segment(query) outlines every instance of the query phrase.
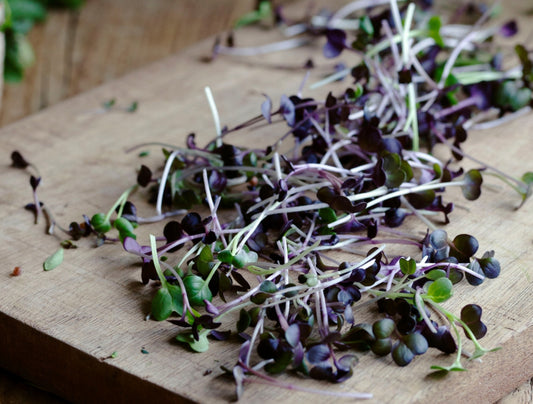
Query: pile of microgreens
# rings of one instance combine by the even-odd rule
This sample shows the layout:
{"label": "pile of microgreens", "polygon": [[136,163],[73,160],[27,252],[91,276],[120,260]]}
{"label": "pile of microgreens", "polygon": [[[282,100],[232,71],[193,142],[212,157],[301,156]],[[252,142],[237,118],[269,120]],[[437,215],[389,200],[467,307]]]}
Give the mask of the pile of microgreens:
{"label": "pile of microgreens", "polygon": [[[370,393],[319,391],[282,382],[271,376],[286,371],[333,382],[348,380],[358,359],[354,352],[372,351],[378,358],[389,355],[398,366],[405,366],[432,347],[455,356],[452,364],[431,367],[439,371],[463,371],[462,357],[478,358],[490,351],[479,343],[487,330],[481,319],[482,307],[468,303],[457,316],[442,305],[452,296],[455,285],[463,280],[474,287],[500,274],[500,265],[491,250],[480,255],[476,238],[464,233],[451,238],[435,224],[448,221],[454,205],[443,201],[444,189],[458,186],[467,200],[476,200],[481,193],[482,175],[496,175],[516,190],[524,202],[529,195],[533,172],[516,179],[463,153],[460,146],[471,127],[495,125],[530,109],[533,72],[530,51],[519,45],[516,49],[522,67],[503,70],[499,54],[491,55],[487,40],[496,35],[512,35],[517,30],[514,21],[497,28],[484,26],[489,10],[473,25],[445,24],[414,3],[359,0],[332,14],[315,16],[311,20],[290,25],[278,11],[277,20],[286,32],[301,35],[290,46],[320,35],[327,37],[323,52],[328,58],[352,51],[362,58],[354,68],[340,70],[314,86],[349,77],[347,91],[318,100],[297,95],[281,97],[277,110],[268,96],[259,115],[232,129],[222,127],[210,89],[205,91],[214,116],[217,137],[202,148],[190,134],[184,147],[164,145],[165,166],[158,178],[144,164],[139,170],[136,184],[126,190],[107,213],[98,213],[64,230],[73,240],[96,233],[98,242],[120,241],[125,250],[142,259],[142,282],[160,285],[152,301],[151,318],[160,321],[168,319],[182,329],[176,338],[197,352],[207,351],[211,340],[240,340],[241,346],[234,368],[224,369],[234,377],[239,397],[246,381],[341,396],[368,398]],[[240,148],[227,140],[233,132],[266,123],[285,121],[289,128],[266,149]],[[456,160],[472,158],[480,168],[463,172],[429,153],[437,142],[448,146]],[[145,188],[155,206],[155,216],[139,218],[129,196],[139,188]],[[163,236],[151,236],[147,246],[136,242],[135,228],[139,223],[164,221]],[[422,236],[401,230],[406,217],[417,217],[428,231]],[[215,53],[251,54],[265,51],[222,46],[217,42]],[[34,203],[29,206],[37,215],[43,206],[36,197],[37,177],[33,176]],[[272,9],[263,4],[257,12],[246,17],[256,22]],[[13,156],[14,165],[24,168],[29,165],[18,153]],[[408,249],[408,254],[388,254],[392,245]],[[373,322],[361,322],[362,312],[376,316]],[[473,353],[465,350],[466,340],[472,341]],[[417,249],[422,252],[419,259],[408,256]],[[378,311],[362,310],[374,303]],[[186,253],[173,254],[185,246]],[[182,214],[181,220],[167,219]]]}

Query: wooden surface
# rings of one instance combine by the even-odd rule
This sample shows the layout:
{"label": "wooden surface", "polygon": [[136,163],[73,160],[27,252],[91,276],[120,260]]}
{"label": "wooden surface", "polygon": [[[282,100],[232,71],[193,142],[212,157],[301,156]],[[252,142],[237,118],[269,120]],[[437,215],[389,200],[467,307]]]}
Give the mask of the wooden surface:
{"label": "wooden surface", "polygon": [[253,9],[256,0],[88,0],[79,12],[65,11],[51,11],[46,22],[35,26],[31,31],[29,38],[34,48],[36,59],[35,65],[29,69],[23,82],[19,84],[9,84],[5,86],[3,98],[4,105],[0,111],[0,126],[6,125],[65,99],[174,53],[202,39],[228,29],[238,17]]}
{"label": "wooden surface", "polygon": [[[0,135],[0,149],[6,152],[0,172],[0,187],[11,191],[0,198],[0,220],[2,224],[1,252],[4,257],[4,275],[0,280],[0,335],[5,336],[0,353],[2,365],[72,400],[87,401],[86,393],[96,394],[94,385],[104,392],[122,392],[122,398],[141,397],[141,392],[120,390],[124,386],[136,385],[159,393],[161,398],[184,390],[184,381],[193,379],[197,382],[190,397],[204,402],[214,396],[223,399],[231,395],[232,385],[217,378],[219,361],[233,364],[234,347],[224,346],[206,356],[190,354],[171,342],[176,330],[164,324],[142,321],[152,290],[139,285],[139,269],[134,267],[132,259],[115,248],[91,249],[87,244],[77,251],[67,252],[65,264],[48,274],[41,271],[41,262],[57,245],[55,239],[42,235],[42,227],[32,225],[31,216],[20,207],[31,199],[26,175],[7,168],[9,151],[17,147],[40,167],[44,179],[41,197],[52,207],[59,219],[68,222],[83,213],[106,209],[134,176],[134,169],[140,162],[136,156],[121,153],[127,145],[155,138],[182,144],[184,135],[193,130],[205,138],[212,136],[213,130],[202,88],[208,83],[213,89],[225,124],[236,123],[256,113],[263,91],[275,97],[282,92],[296,91],[302,74],[263,68],[227,59],[217,61],[216,66],[198,63],[199,57],[209,52],[209,42],[176,58],[170,59],[6,128]],[[455,387],[449,391],[442,382],[426,380],[428,362],[419,361],[407,370],[381,365],[374,369],[388,378],[387,387],[372,386],[378,383],[369,370],[344,386],[326,386],[333,389],[372,389],[382,401],[391,401],[391,387],[397,400],[415,398],[421,402],[427,397],[445,399],[460,398],[490,402],[498,399],[532,376],[531,331],[532,303],[528,302],[532,272],[526,261],[532,245],[531,231],[523,224],[532,222],[530,205],[516,213],[511,208],[516,199],[501,191],[485,194],[473,211],[496,212],[488,218],[467,216],[459,210],[454,215],[456,223],[448,228],[450,233],[465,231],[481,236],[482,248],[495,248],[504,266],[504,274],[481,290],[473,289],[466,302],[475,301],[482,303],[490,333],[482,342],[490,346],[500,345],[504,349],[485,358],[481,364],[473,363],[468,374],[450,375]],[[533,123],[529,116],[505,127],[506,139],[500,135],[502,129],[473,136],[468,147],[479,153],[477,146],[483,146],[484,158],[500,161],[510,171],[518,174],[533,167],[524,167],[523,150],[532,146],[531,137],[524,136]],[[138,99],[141,107],[136,114],[128,115],[119,112],[94,114],[101,102],[114,97],[125,103]],[[274,396],[264,389],[250,386],[245,399],[310,401],[308,396],[281,391]],[[303,50],[291,56],[291,64],[303,63],[311,50]],[[9,278],[8,274],[14,265],[22,265],[24,275],[19,278]],[[286,62],[286,56],[274,55],[261,61]],[[99,361],[114,351],[119,354],[115,360]],[[213,369],[212,377],[201,376],[206,369]],[[151,354],[143,355],[140,351],[144,346]],[[92,380],[95,384],[83,385],[83,380]],[[261,35],[248,39],[259,42]]]}

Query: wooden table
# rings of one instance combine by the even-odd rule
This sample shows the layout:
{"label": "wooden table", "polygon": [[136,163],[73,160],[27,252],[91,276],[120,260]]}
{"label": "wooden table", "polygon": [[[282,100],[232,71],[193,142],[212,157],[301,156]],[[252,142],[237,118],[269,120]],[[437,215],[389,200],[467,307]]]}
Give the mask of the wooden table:
{"label": "wooden table", "polygon": [[[224,30],[240,15],[254,7],[255,1],[237,0],[196,1],[192,0],[152,0],[148,2],[141,0],[90,0],[80,12],[53,12],[46,23],[38,26],[31,33],[31,40],[34,45],[37,59],[36,65],[28,71],[25,81],[19,85],[7,85],[4,91],[3,106],[0,112],[0,124],[5,125],[38,111],[63,99],[94,87],[175,52],[203,38]],[[59,403],[60,399],[37,390],[6,373],[1,373],[0,378],[0,402],[17,403]],[[526,383],[502,401],[506,403],[517,402],[530,402],[533,397],[531,383]]]}

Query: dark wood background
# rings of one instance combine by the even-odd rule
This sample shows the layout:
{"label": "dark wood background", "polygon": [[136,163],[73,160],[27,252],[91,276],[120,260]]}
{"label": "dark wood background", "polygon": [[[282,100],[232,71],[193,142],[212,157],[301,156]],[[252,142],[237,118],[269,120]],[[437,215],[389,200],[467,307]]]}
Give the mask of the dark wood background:
{"label": "dark wood background", "polygon": [[[90,89],[174,53],[198,41],[228,29],[238,17],[254,8],[256,0],[87,0],[85,6],[79,11],[55,11],[50,14],[46,22],[35,27],[30,34],[30,40],[34,48],[36,59],[35,65],[28,70],[22,84],[5,84],[0,112],[0,127],[37,112],[64,99]],[[56,404],[64,401],[29,384],[8,372],[0,370],[0,403],[17,404]],[[533,403],[533,386],[531,380],[502,400],[500,404]]]}

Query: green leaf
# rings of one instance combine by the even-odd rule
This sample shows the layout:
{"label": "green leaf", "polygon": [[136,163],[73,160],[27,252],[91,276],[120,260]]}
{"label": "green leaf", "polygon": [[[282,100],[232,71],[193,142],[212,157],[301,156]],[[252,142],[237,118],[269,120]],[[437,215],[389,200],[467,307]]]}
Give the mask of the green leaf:
{"label": "green leaf", "polygon": [[112,108],[115,104],[116,102],[115,98],[110,99],[102,103],[102,107],[106,110],[108,110]]}
{"label": "green leaf", "polygon": [[32,46],[26,36],[21,34],[17,34],[14,38],[15,38],[16,48],[16,57],[19,65],[24,69],[28,68],[28,67],[32,66],[35,60],[35,57]]}
{"label": "green leaf", "polygon": [[64,255],[64,250],[61,246],[60,248],[45,260],[43,264],[43,269],[46,271],[52,270],[59,266],[63,261]]}
{"label": "green leaf", "polygon": [[408,259],[400,258],[399,263],[401,271],[404,275],[411,275],[415,273],[416,271],[416,261],[412,259]]}
{"label": "green leaf", "polygon": [[374,35],[374,28],[371,21],[369,17],[365,15],[366,16],[361,17],[359,21],[359,25],[360,29],[364,31],[367,35],[372,36]]}
{"label": "green leaf", "polygon": [[436,194],[434,190],[429,189],[410,194],[406,196],[409,202],[412,204],[414,208],[419,209],[423,209],[431,205],[435,198]]}
{"label": "green leaf", "polygon": [[41,21],[45,19],[47,12],[45,7],[39,1],[31,0],[10,0],[9,4],[11,11],[13,20],[22,19],[28,19],[32,20]]}
{"label": "green leaf", "polygon": [[407,176],[405,172],[401,169],[402,163],[401,157],[395,153],[388,153],[383,156],[383,161],[382,168],[386,176],[386,180],[385,185],[389,188],[395,188],[400,186],[406,180]]}
{"label": "green leaf", "polygon": [[104,213],[96,213],[91,219],[91,224],[96,232],[100,233],[104,233],[108,232],[111,228],[111,224]]}
{"label": "green leaf", "polygon": [[179,286],[170,284],[167,283],[167,288],[172,298],[172,307],[173,311],[177,313],[178,315],[182,315],[183,311],[183,298],[181,289]]}
{"label": "green leaf", "polygon": [[214,265],[214,262],[207,262],[200,260],[199,259],[196,263],[197,268],[199,272],[202,276],[207,277],[210,273]]}
{"label": "green leaf", "polygon": [[155,320],[160,321],[166,320],[172,313],[173,309],[173,301],[170,291],[165,287],[161,287],[156,293],[152,301],[151,315]]}
{"label": "green leaf", "polygon": [[435,269],[430,271],[424,276],[428,279],[432,280],[436,280],[442,277],[446,277],[446,275],[447,275],[445,271],[440,269]]}
{"label": "green leaf", "polygon": [[514,80],[506,80],[498,86],[495,96],[495,100],[496,104],[504,108],[508,108],[513,111],[516,111],[528,105],[531,101],[531,90],[526,87],[521,87],[524,85]]}
{"label": "green leaf", "polygon": [[478,240],[474,237],[468,234],[458,234],[454,239],[452,243],[455,248],[451,249],[450,255],[456,257],[459,262],[468,262],[469,258],[473,256],[479,248],[479,244]]}
{"label": "green leaf", "polygon": [[196,275],[190,275],[184,278],[183,282],[185,286],[189,300],[192,305],[203,306],[205,300],[211,301],[213,297],[208,284],[200,277]]}
{"label": "green leaf", "polygon": [[428,343],[425,337],[419,333],[414,332],[405,336],[403,339],[403,341],[408,348],[416,355],[420,355],[426,352],[428,348]]}
{"label": "green leaf", "polygon": [[426,297],[436,303],[440,303],[445,301],[449,299],[452,295],[453,289],[453,285],[451,281],[447,278],[441,277],[431,283],[428,288],[427,292]]}
{"label": "green leaf", "polygon": [[243,332],[250,326],[251,322],[251,317],[249,313],[245,309],[241,309],[240,312],[239,319],[236,324],[237,331],[240,333]]}
{"label": "green leaf", "polygon": [[4,68],[4,78],[5,82],[10,83],[17,83],[21,82],[24,76],[24,72],[22,68],[10,62],[6,56]]}
{"label": "green leaf", "polygon": [[434,179],[437,179],[442,177],[442,170],[441,166],[435,163],[433,166],[433,169],[435,173]]}
{"label": "green leaf", "polygon": [[209,262],[213,261],[213,255],[210,247],[206,245],[206,246],[203,247],[199,255],[198,259],[205,262]]}
{"label": "green leaf", "polygon": [[384,318],[374,323],[372,328],[374,335],[377,339],[383,339],[387,338],[394,332],[395,328],[395,324],[393,320],[389,318]]}
{"label": "green leaf", "polygon": [[332,208],[328,207],[324,208],[319,209],[319,215],[321,220],[326,223],[331,223],[337,220],[337,216],[335,212]]}
{"label": "green leaf", "polygon": [[403,342],[399,342],[392,350],[392,357],[395,363],[400,366],[405,366],[409,364],[413,359],[415,355]]}
{"label": "green leaf", "polygon": [[34,21],[29,19],[20,19],[22,20],[18,20],[12,21],[11,29],[16,33],[21,34],[26,34],[32,29],[34,25]]}
{"label": "green leaf", "polygon": [[222,262],[227,264],[231,264],[233,259],[233,256],[229,250],[223,250],[219,252],[217,256],[218,260]]}
{"label": "green leaf", "polygon": [[270,293],[274,293],[277,291],[277,287],[275,283],[271,281],[267,280],[266,280],[262,282],[259,289],[261,292]]}
{"label": "green leaf", "polygon": [[526,172],[522,177],[522,181],[529,185],[532,184],[533,184],[533,172]]}
{"label": "green leaf", "polygon": [[200,331],[199,332],[199,341],[195,340],[193,335],[191,331],[186,331],[181,333],[176,336],[176,340],[180,342],[188,344],[193,351],[198,352],[206,352],[209,347],[209,341],[207,337],[209,330],[205,329]]}
{"label": "green leaf", "polygon": [[123,217],[121,217],[114,221],[114,227],[121,233],[133,232],[134,230],[133,224],[130,221]]}
{"label": "green leaf", "polygon": [[245,14],[245,15],[238,19],[234,26],[235,29],[239,28],[243,26],[250,25],[261,21],[268,18],[272,15],[272,9],[269,1],[264,0],[259,3],[258,9],[249,13]]}
{"label": "green leaf", "polygon": [[135,112],[138,108],[138,103],[139,102],[135,101],[131,103],[126,109],[127,112],[131,113]]}
{"label": "green leaf", "polygon": [[444,47],[444,42],[440,34],[441,22],[440,17],[436,16],[434,16],[429,19],[428,24],[428,36],[433,39],[434,39],[436,44],[441,47]]}
{"label": "green leaf", "polygon": [[204,246],[201,251],[196,260],[196,266],[200,274],[205,277],[209,275],[214,265],[214,259],[213,255],[209,246]]}
{"label": "green leaf", "polygon": [[236,267],[237,268],[242,268],[250,264],[257,262],[258,256],[257,252],[251,251],[246,252],[244,250],[232,257],[232,262],[231,260],[232,265]]}
{"label": "green leaf", "polygon": [[273,374],[277,374],[282,372],[289,366],[293,359],[293,354],[292,350],[283,350],[274,360],[274,362],[269,363],[265,366],[265,370],[269,373]]}
{"label": "green leaf", "polygon": [[481,191],[481,186],[483,181],[480,171],[472,169],[465,173],[464,178],[464,183],[461,187],[464,197],[468,200],[475,200],[480,197]]}
{"label": "green leaf", "polygon": [[466,370],[460,363],[458,364],[455,363],[447,367],[440,366],[434,365],[430,367],[430,368],[435,370],[448,372],[453,371],[466,371]]}
{"label": "green leaf", "polygon": [[114,221],[114,226],[119,232],[119,239],[120,239],[122,243],[126,237],[130,237],[134,239],[136,239],[136,235],[132,232],[134,232],[134,227],[132,223],[128,220],[122,217],[121,217]]}

